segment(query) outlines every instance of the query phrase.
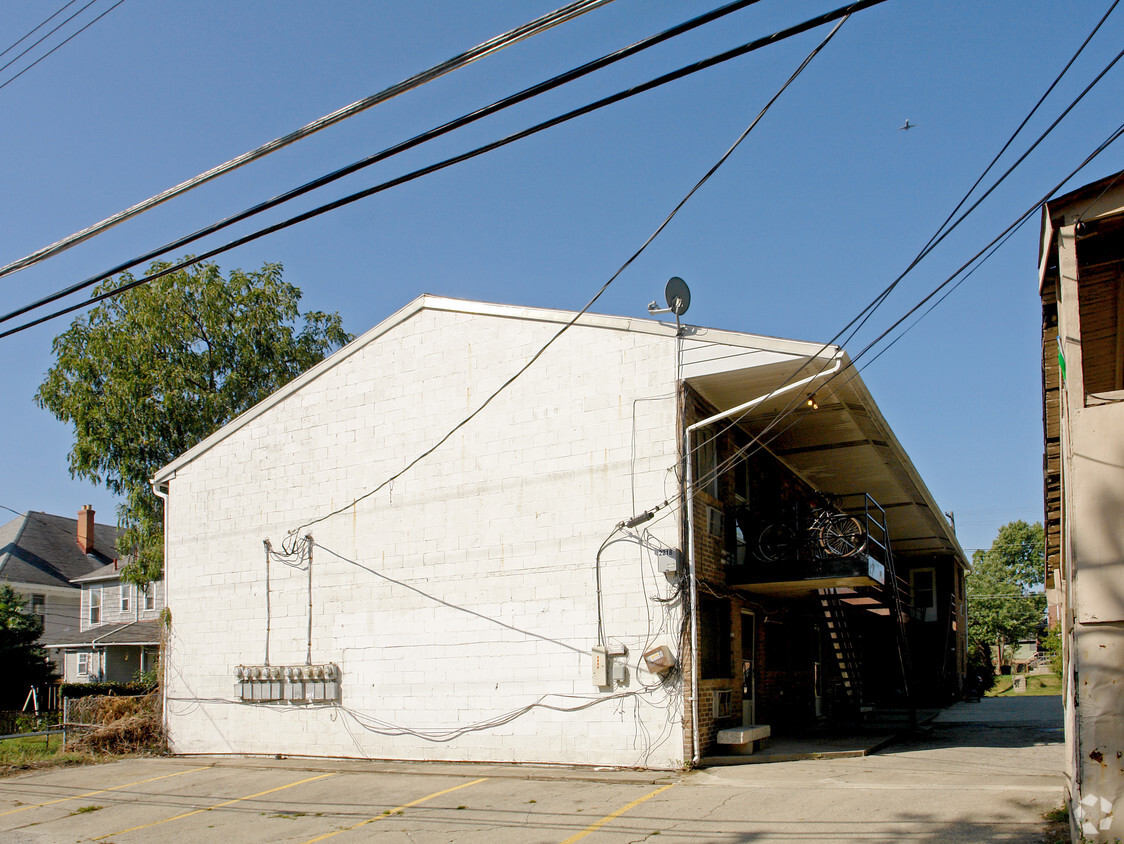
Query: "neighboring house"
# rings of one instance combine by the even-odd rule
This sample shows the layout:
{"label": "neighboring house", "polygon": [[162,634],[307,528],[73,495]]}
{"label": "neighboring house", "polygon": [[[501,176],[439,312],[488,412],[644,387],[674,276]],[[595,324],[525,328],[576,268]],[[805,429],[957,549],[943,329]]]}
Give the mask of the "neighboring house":
{"label": "neighboring house", "polygon": [[1042,349],[1046,552],[1046,581],[1051,620],[1062,623],[1068,797],[1075,840],[1114,841],[1124,837],[1124,730],[1120,716],[1124,708],[1124,684],[1120,681],[1124,659],[1124,171],[1049,202],[1044,208],[1039,279],[1043,319]]}
{"label": "neighboring house", "polygon": [[[964,673],[964,557],[951,528],[860,380],[840,350],[815,344],[621,317],[582,315],[508,388],[496,393],[575,314],[422,296],[156,473],[153,485],[166,500],[166,579],[170,612],[164,709],[171,746],[178,753],[238,753],[673,767],[720,752],[718,730],[742,725],[767,726],[777,734],[812,727],[849,731],[875,708],[947,700],[958,693]],[[829,530],[812,531],[823,496],[834,495],[856,521],[819,517]],[[772,425],[793,401],[796,411]]]}
{"label": "neighboring house", "polygon": [[77,633],[80,628],[81,590],[73,581],[111,563],[117,556],[115,545],[117,531],[115,527],[95,523],[95,511],[84,505],[76,519],[32,511],[19,516],[0,527],[0,583],[6,583],[27,600],[28,607],[44,619],[43,641]]}
{"label": "neighboring house", "polygon": [[116,561],[73,581],[82,590],[78,631],[44,638],[44,645],[52,652],[56,651],[63,655],[64,681],[72,683],[97,682],[131,682],[157,666],[160,642],[159,615],[164,606],[162,581],[151,583],[143,588],[121,580],[119,565]]}

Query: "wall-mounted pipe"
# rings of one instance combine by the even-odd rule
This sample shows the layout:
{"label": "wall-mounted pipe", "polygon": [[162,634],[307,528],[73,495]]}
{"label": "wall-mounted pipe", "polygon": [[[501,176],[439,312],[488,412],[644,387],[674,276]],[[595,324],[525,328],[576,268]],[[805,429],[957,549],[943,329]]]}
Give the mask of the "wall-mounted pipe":
{"label": "wall-mounted pipe", "polygon": [[692,762],[696,765],[701,761],[698,699],[699,677],[698,603],[695,544],[694,503],[695,498],[692,441],[692,435],[696,430],[735,415],[744,413],[772,398],[783,395],[806,386],[815,380],[835,374],[841,368],[843,352],[839,349],[833,356],[831,366],[803,379],[780,387],[772,391],[685,427],[684,431],[685,475],[685,493],[684,498],[687,512],[690,610],[692,723]]}

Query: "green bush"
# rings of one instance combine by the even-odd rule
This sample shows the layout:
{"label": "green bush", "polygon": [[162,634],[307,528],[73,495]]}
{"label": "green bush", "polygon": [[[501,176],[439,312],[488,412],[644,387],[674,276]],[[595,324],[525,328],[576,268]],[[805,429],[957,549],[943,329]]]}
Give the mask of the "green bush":
{"label": "green bush", "polygon": [[94,682],[90,683],[62,683],[61,688],[61,694],[63,698],[74,699],[95,696],[136,696],[149,694],[155,690],[155,685],[141,682],[118,683],[102,682]]}

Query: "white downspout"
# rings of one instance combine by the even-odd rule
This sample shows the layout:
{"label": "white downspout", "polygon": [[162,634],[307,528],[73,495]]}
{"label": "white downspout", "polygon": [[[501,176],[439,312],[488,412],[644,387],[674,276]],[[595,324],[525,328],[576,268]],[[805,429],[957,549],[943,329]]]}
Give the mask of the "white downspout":
{"label": "white downspout", "polygon": [[[163,564],[162,568],[165,593],[165,609],[169,606],[167,585],[168,581],[166,568],[168,561],[168,523],[169,501],[169,482],[152,483],[153,492],[163,500]],[[170,648],[170,643],[164,638],[165,650],[159,654],[159,668],[162,675],[160,685],[162,697],[161,706],[164,734],[168,736],[167,673],[167,652]],[[155,582],[151,586],[155,594]]]}
{"label": "white downspout", "polygon": [[831,366],[803,379],[784,386],[732,408],[687,426],[684,431],[684,445],[686,461],[685,473],[686,489],[685,501],[687,511],[690,596],[691,678],[692,716],[692,761],[696,766],[700,761],[700,743],[698,693],[699,676],[698,601],[696,570],[694,500],[695,494],[691,438],[694,431],[734,415],[743,413],[765,401],[803,387],[820,378],[838,372],[841,367],[843,352],[839,349],[833,357]]}

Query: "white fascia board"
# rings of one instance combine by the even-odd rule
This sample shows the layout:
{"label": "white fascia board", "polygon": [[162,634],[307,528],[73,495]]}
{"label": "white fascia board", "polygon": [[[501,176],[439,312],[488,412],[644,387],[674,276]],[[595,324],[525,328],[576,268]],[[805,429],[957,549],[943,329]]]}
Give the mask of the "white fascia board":
{"label": "white fascia board", "polygon": [[[150,482],[155,486],[173,480],[177,471],[241,428],[396,327],[426,309],[517,320],[543,322],[563,325],[573,320],[576,312],[560,310],[487,303],[423,294],[253,407],[246,411],[155,473]],[[807,356],[812,356],[824,348],[819,344],[690,326],[685,326],[686,336],[694,340]],[[629,331],[674,338],[677,332],[677,325],[660,321],[586,313],[577,320],[577,326]]]}

